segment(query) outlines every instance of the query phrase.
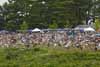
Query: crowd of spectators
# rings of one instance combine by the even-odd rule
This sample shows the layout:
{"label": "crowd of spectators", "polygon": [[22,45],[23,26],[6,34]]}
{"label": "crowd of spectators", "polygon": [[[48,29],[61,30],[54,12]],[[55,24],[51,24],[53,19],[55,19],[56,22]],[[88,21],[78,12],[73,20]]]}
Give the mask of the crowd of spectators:
{"label": "crowd of spectators", "polygon": [[0,47],[22,47],[20,46],[28,47],[32,47],[38,45],[55,46],[54,47],[58,46],[65,47],[66,47],[66,48],[71,46],[78,47],[81,45],[82,46],[91,44],[95,46],[95,48],[97,43],[99,46],[100,46],[98,43],[100,42],[98,41],[96,41],[95,38],[95,34],[93,33],[81,33],[79,32],[75,33],[63,31],[58,32],[56,31],[52,31],[50,32],[44,32],[40,33],[42,32],[37,32],[31,33],[27,32],[23,33],[19,32],[1,32],[0,35]]}

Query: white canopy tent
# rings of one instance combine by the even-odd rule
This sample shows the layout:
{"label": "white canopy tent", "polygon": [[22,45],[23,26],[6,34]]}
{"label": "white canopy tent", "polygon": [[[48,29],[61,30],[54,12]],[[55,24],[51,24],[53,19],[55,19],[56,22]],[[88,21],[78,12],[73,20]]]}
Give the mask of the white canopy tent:
{"label": "white canopy tent", "polygon": [[38,28],[36,28],[31,31],[33,32],[40,32],[42,31]]}
{"label": "white canopy tent", "polygon": [[95,32],[95,30],[93,26],[87,25],[78,25],[78,26],[73,29],[76,30],[83,30],[85,32]]}
{"label": "white canopy tent", "polygon": [[85,33],[86,32],[90,31],[91,32],[95,32],[95,29],[94,29],[90,27],[86,28],[84,28]]}
{"label": "white canopy tent", "polygon": [[76,28],[73,29],[75,30],[84,30],[84,28],[80,28],[76,27]]}

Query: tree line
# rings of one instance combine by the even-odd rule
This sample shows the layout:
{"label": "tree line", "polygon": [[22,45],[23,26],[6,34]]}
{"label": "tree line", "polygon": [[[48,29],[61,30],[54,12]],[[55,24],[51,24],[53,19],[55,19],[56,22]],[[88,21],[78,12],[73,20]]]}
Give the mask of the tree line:
{"label": "tree line", "polygon": [[99,1],[94,0],[96,1],[88,0],[8,0],[8,2],[3,4],[4,5],[0,6],[0,29],[3,30],[1,29],[12,30],[16,30],[23,29],[21,30],[28,29],[39,28],[43,29],[44,28],[64,28],[71,27],[71,28],[81,24],[85,24],[86,18],[90,15],[94,15],[92,16],[98,15],[98,17],[100,12],[99,5],[100,1],[98,0]]}

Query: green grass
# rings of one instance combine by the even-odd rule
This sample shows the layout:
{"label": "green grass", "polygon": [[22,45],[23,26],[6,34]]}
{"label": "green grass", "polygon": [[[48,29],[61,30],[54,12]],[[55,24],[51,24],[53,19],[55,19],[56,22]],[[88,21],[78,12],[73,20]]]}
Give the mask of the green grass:
{"label": "green grass", "polygon": [[71,49],[73,50],[69,49],[69,50],[61,48],[54,48],[40,47],[36,47],[34,48],[29,49],[9,48],[0,48],[0,67],[100,67],[100,52],[98,51],[94,52],[96,51],[83,51],[76,49]]}

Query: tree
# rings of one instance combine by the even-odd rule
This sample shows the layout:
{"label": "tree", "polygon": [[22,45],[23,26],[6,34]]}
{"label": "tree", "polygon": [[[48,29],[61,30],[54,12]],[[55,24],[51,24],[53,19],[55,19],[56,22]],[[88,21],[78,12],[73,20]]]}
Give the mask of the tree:
{"label": "tree", "polygon": [[5,25],[4,29],[7,30],[12,31],[16,30],[15,26],[16,28],[16,24],[12,21],[8,21],[10,22],[5,23]]}
{"label": "tree", "polygon": [[49,25],[49,28],[52,29],[57,29],[58,27],[59,26],[55,23],[53,23]]}
{"label": "tree", "polygon": [[[57,28],[72,27],[74,27],[81,24],[85,24],[82,22],[85,21],[87,16],[90,15],[85,13],[88,11],[90,13],[91,13],[92,6],[96,4],[92,3],[92,0],[8,0],[9,2],[10,3],[6,3],[2,6],[3,8],[3,14],[5,21],[4,25],[6,25],[3,27],[6,27],[7,23],[9,26],[9,23],[7,22],[13,21],[11,22],[15,28],[16,29],[20,29],[20,27],[23,23],[24,21],[27,24],[29,29],[36,28],[36,27],[39,28],[47,28],[51,26],[52,26],[52,24],[56,26],[57,24]],[[96,12],[100,13],[99,12],[99,8],[98,11],[96,8]]]}
{"label": "tree", "polygon": [[96,19],[95,23],[94,24],[96,30],[100,29],[100,19]]}
{"label": "tree", "polygon": [[20,26],[20,30],[27,30],[28,28],[28,24],[24,21]]}

